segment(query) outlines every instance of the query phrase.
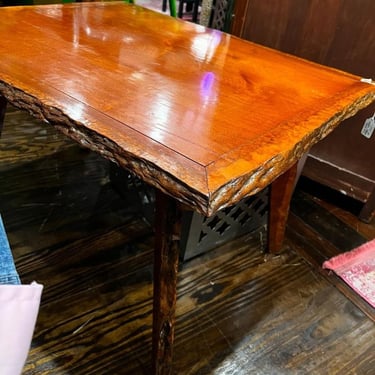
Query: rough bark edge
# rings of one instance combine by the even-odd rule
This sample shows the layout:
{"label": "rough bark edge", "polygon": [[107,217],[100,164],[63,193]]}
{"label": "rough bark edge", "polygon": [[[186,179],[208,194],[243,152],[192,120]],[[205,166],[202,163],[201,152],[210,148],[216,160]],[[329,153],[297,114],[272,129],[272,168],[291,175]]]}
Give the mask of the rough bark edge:
{"label": "rough bark edge", "polygon": [[250,173],[240,176],[215,190],[210,197],[208,211],[209,215],[223,208],[234,204],[242,199],[246,196],[256,194],[267,186],[280,175],[287,170],[303,156],[315,144],[324,138],[338,126],[342,121],[355,115],[357,112],[371,104],[375,99],[375,92],[369,92],[364,95],[342,110],[336,113],[319,127],[306,136],[290,150],[284,154],[280,154],[276,155],[267,161],[260,167]]}
{"label": "rough bark edge", "polygon": [[78,144],[95,152],[125,169],[130,171],[136,175],[145,182],[169,195],[170,195],[186,206],[205,215],[207,214],[208,201],[208,197],[201,193],[192,189],[183,182],[163,170],[154,163],[142,157],[138,157],[130,151],[124,149],[114,142],[91,129],[87,128],[84,124],[73,120],[61,110],[52,105],[45,104],[34,96],[0,81],[0,95],[3,95],[10,104],[17,108],[27,111],[30,115],[51,125],[68,137],[76,141]]}

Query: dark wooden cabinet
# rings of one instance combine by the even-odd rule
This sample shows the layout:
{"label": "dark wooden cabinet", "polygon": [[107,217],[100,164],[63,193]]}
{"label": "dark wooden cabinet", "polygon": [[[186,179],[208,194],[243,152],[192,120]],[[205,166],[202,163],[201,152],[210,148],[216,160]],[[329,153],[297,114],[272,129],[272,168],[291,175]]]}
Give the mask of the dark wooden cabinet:
{"label": "dark wooden cabinet", "polygon": [[[375,1],[367,0],[237,0],[235,7],[232,33],[243,38],[326,65],[347,71],[366,78],[375,78]],[[360,216],[365,221],[371,220],[375,213],[375,131],[370,138],[364,137],[361,133],[364,122],[375,114],[375,104],[346,121],[329,135],[324,141],[312,148],[303,171],[304,175],[318,182],[333,188],[364,203]]]}

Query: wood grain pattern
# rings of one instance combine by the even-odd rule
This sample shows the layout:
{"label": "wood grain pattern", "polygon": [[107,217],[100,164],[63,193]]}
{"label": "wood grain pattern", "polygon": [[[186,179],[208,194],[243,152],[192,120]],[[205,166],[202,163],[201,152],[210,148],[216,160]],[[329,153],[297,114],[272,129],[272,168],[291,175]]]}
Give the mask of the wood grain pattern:
{"label": "wood grain pattern", "polygon": [[272,253],[280,252],[282,248],[289,211],[289,207],[292,195],[293,194],[297,179],[297,163],[282,175],[277,178],[271,185],[269,202],[268,225],[268,250]]}
{"label": "wood grain pattern", "polygon": [[205,215],[210,215],[218,210],[262,189],[296,162],[307,149],[324,137],[343,120],[375,100],[375,87],[361,83],[357,77],[314,64],[220,33],[127,4],[101,3],[80,4],[0,9],[2,20],[1,36],[0,92],[12,103],[51,123],[79,142],[138,174],[142,179]]}
{"label": "wood grain pattern", "polygon": [[[251,41],[329,66],[369,78],[375,78],[375,31],[372,18],[368,16],[375,13],[375,2],[371,0],[363,0],[360,4],[355,0],[325,0],[323,4],[321,0],[271,0],[267,1],[257,0],[241,0],[237,2],[238,13],[242,17],[237,17],[233,32],[237,35]],[[326,185],[363,202],[363,212],[360,216],[362,220],[369,221],[375,214],[374,200],[369,198],[375,187],[375,177],[374,158],[375,138],[365,138],[361,133],[364,122],[374,114],[375,105],[372,104],[345,121],[326,138],[311,148],[303,174],[311,179]]]}
{"label": "wood grain pattern", "polygon": [[[0,148],[0,209],[22,281],[26,283],[37,280],[45,286],[33,342],[23,375],[149,375],[151,371],[151,351],[153,255],[154,234],[137,213],[131,209],[132,201],[121,198],[113,191],[108,178],[108,162],[94,153],[84,151],[73,142],[67,143],[64,137],[46,124],[24,116],[20,111],[7,111]],[[325,258],[324,252],[328,250],[333,254],[340,250],[319,233],[320,227],[313,228],[297,216],[303,214],[303,205],[298,205],[302,212],[295,210],[289,222],[285,252],[277,256],[265,256],[262,250],[266,236],[264,232],[242,237],[182,265],[177,282],[178,290],[176,336],[174,352],[175,373],[184,375],[273,374],[321,374],[372,375],[373,371],[375,325],[360,309],[334,287],[332,278],[322,276],[320,260]],[[309,216],[319,215],[325,226],[337,234],[349,226],[365,239],[375,238],[375,224],[360,223],[355,214],[340,205],[304,194],[302,198],[316,202]],[[48,148],[36,155],[33,146],[46,128],[46,142],[56,143],[56,154],[51,154]],[[305,261],[317,253],[322,255],[310,264]],[[332,215],[341,220],[341,226],[337,227]],[[305,259],[296,254],[305,249]],[[10,146],[18,143],[23,144],[22,148]],[[354,237],[347,235],[348,245]]]}
{"label": "wood grain pattern", "polygon": [[153,374],[168,375],[172,374],[172,365],[175,323],[175,315],[177,296],[177,279],[181,233],[182,217],[182,213],[178,206],[176,200],[158,191],[156,197],[156,220],[155,227],[156,233],[154,263],[154,273],[153,336]]}
{"label": "wood grain pattern", "polygon": [[[326,65],[354,73],[366,77],[373,77],[375,64],[373,37],[374,33],[372,18],[367,16],[375,12],[375,3],[371,0],[362,0],[360,6],[356,0],[347,0],[343,2],[339,0],[326,0],[323,9],[320,0],[283,0],[283,2],[272,0],[265,2],[261,0],[241,0],[238,7],[244,9],[243,17],[237,21],[241,21],[236,27],[235,34],[249,40]],[[323,13],[327,22],[321,22]]]}
{"label": "wood grain pattern", "polygon": [[[262,189],[291,167],[311,145],[323,138],[344,119],[352,115],[375,99],[375,88],[354,76],[310,63],[229,36],[175,20],[136,7],[118,3],[81,5],[9,8],[0,9],[0,16],[5,20],[0,30],[0,37],[5,40],[0,47],[0,93],[11,103],[50,123],[81,144],[133,171],[142,179],[194,209],[208,215]],[[176,297],[176,246],[172,231],[165,225],[165,231],[158,233],[163,243],[157,256],[156,293],[154,317],[154,343],[158,342],[157,357],[161,351],[161,366],[153,367],[156,373],[169,373],[173,339],[174,306]],[[111,339],[121,347],[123,334],[114,334]],[[94,319],[90,317],[73,331],[73,335]],[[89,365],[94,361],[92,352],[87,352]],[[187,67],[181,75],[181,64]],[[71,355],[68,349],[66,363]],[[83,366],[72,364],[73,369]],[[164,32],[155,33],[155,28]]]}
{"label": "wood grain pattern", "polygon": [[[308,192],[299,189],[294,196],[291,207],[292,215],[290,214],[287,238],[292,241],[298,254],[302,256],[311,264],[327,279],[352,301],[371,319],[375,322],[375,309],[359,296],[344,282],[332,272],[328,272],[321,267],[324,261],[341,253],[352,250],[375,237],[374,225],[365,224],[354,218],[358,215],[361,208],[357,201],[339,194],[332,194],[333,190],[315,183],[309,179],[302,178],[298,184]],[[320,198],[310,199],[308,191],[313,191]],[[339,210],[340,206],[346,210]]]}

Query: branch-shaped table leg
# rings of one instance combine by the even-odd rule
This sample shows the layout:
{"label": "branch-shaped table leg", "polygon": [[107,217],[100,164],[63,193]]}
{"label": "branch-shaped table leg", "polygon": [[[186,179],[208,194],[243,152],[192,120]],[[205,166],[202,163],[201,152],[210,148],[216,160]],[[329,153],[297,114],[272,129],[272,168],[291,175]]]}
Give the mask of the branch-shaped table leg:
{"label": "branch-shaped table leg", "polygon": [[281,251],[284,238],[290,203],[296,181],[298,177],[297,170],[297,163],[274,181],[272,183],[270,187],[269,213],[268,228],[268,251],[271,253],[276,253]]}
{"label": "branch-shaped table leg", "polygon": [[[176,200],[158,191],[156,197],[155,248],[154,271],[154,295],[153,318],[153,375],[170,375],[172,371],[172,356],[174,336],[174,330],[177,289],[177,280],[182,211]],[[280,251],[284,237],[290,202],[299,173],[296,164],[273,182],[271,186],[268,237],[268,250],[273,253]]]}
{"label": "branch-shaped table leg", "polygon": [[154,279],[153,331],[153,374],[162,375],[169,375],[172,371],[172,355],[174,335],[177,278],[179,254],[181,225],[181,211],[178,203],[172,198],[158,191],[156,195],[155,234]]}

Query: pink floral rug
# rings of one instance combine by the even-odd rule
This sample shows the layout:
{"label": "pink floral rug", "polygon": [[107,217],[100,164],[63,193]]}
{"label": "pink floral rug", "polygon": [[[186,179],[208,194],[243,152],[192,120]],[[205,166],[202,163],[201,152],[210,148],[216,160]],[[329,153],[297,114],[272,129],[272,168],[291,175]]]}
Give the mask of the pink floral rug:
{"label": "pink floral rug", "polygon": [[351,251],[338,255],[323,263],[323,268],[332,270],[341,278],[357,293],[375,308],[375,239],[374,239]]}

